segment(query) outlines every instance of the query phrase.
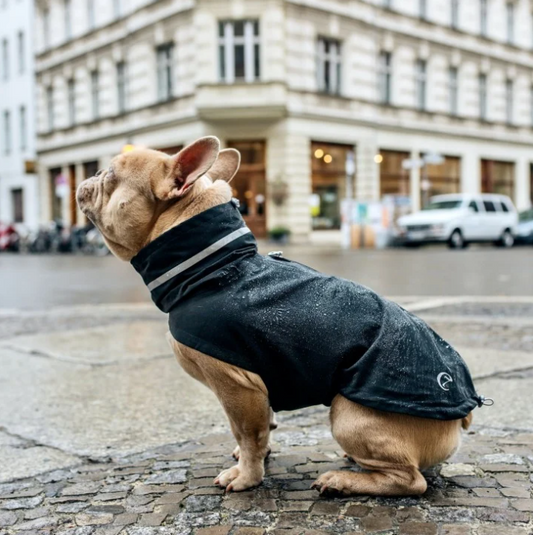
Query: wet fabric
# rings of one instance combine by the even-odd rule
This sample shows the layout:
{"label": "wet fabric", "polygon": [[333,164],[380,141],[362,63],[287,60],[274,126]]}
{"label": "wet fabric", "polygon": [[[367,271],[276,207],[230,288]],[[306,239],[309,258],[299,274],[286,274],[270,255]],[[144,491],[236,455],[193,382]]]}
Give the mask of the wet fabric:
{"label": "wet fabric", "polygon": [[[176,340],[203,353],[260,375],[268,389],[271,406],[275,411],[296,409],[319,404],[329,405],[338,393],[353,401],[376,409],[438,419],[460,419],[483,401],[476,393],[466,364],[455,350],[420,319],[365,287],[347,280],[323,274],[301,264],[284,258],[259,255],[254,236],[248,232],[153,290],[152,297],[157,306],[169,315],[170,331]],[[144,248],[130,261],[147,285],[168,271],[245,225],[235,205],[231,202],[208,210],[168,231]]]}

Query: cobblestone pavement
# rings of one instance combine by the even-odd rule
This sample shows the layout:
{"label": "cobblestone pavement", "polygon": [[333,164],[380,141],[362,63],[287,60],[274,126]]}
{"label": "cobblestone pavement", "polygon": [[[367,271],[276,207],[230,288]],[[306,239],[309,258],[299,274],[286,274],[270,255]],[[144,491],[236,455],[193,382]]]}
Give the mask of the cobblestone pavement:
{"label": "cobblestone pavement", "polygon": [[230,454],[235,442],[229,434],[210,435],[197,441],[167,446],[123,459],[119,462],[84,462],[73,468],[54,471],[0,486],[0,534],[125,535],[186,534],[262,534],[379,533],[409,535],[507,535],[527,535],[533,533],[532,513],[533,509],[532,488],[533,434],[507,432],[477,428],[465,435],[463,446],[452,462],[427,472],[429,490],[420,498],[370,498],[365,496],[339,499],[321,498],[309,487],[317,474],[330,469],[358,470],[354,464],[346,460],[329,433],[325,409],[308,409],[285,417],[276,434],[276,445],[267,465],[265,483],[255,490],[225,495],[222,490],[213,485],[213,479],[221,469],[233,464]]}
{"label": "cobblestone pavement", "polygon": [[[427,472],[428,492],[418,498],[322,498],[309,487],[318,474],[331,469],[357,470],[331,438],[325,407],[280,414],[271,457],[267,460],[265,482],[255,490],[227,495],[212,483],[218,472],[234,463],[230,455],[235,443],[219,413],[218,405],[202,391],[204,407],[194,413],[193,426],[152,440],[139,431],[176,425],[169,415],[179,414],[180,407],[168,409],[172,399],[167,393],[179,376],[160,384],[148,374],[151,368],[158,377],[179,372],[171,356],[161,356],[161,316],[149,306],[83,307],[37,312],[5,312],[0,317],[0,368],[8,373],[6,382],[0,373],[0,475],[14,473],[23,462],[22,476],[4,477],[0,487],[0,535],[148,535],[169,534],[200,535],[311,534],[342,533],[410,535],[533,535],[533,419],[531,412],[533,381],[533,298],[462,300],[405,298],[402,302],[429,321],[437,331],[463,350],[481,391],[498,399],[495,408],[475,411],[475,425],[465,434],[462,447],[450,461]],[[120,390],[122,381],[128,381],[127,404],[143,399],[145,405],[133,405],[139,420],[122,414],[129,427],[121,428],[122,421],[112,412],[126,410],[126,405],[102,406],[106,389]],[[113,433],[133,436],[133,446],[122,450],[119,443],[93,450],[84,443],[107,441]],[[72,424],[58,407],[64,405],[76,412],[88,407],[81,421],[89,430]],[[116,343],[120,336],[131,337],[128,325],[138,332],[141,324],[147,326],[135,341],[136,350]],[[193,412],[195,390],[186,390],[185,399]],[[29,387],[16,383],[18,374],[31,380]],[[50,401],[50,385],[63,393]],[[138,370],[145,389],[131,378]],[[209,432],[202,419],[214,421]],[[71,390],[59,383],[63,381],[73,382]],[[11,391],[27,387],[18,397]],[[94,337],[103,337],[95,350]],[[178,442],[167,437],[188,437]],[[99,433],[112,429],[105,439]],[[151,390],[161,398],[148,397]],[[107,418],[107,427],[97,427]]]}

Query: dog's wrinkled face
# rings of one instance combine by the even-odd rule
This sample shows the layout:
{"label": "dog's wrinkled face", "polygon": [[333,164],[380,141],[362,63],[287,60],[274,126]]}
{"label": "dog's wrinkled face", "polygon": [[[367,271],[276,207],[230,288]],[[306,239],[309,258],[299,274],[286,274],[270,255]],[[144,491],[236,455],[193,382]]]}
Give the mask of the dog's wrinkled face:
{"label": "dog's wrinkled face", "polygon": [[77,191],[77,202],[83,213],[99,228],[112,252],[121,259],[129,260],[146,244],[158,218],[166,209],[192,194],[192,186],[201,176],[210,171],[209,176],[213,179],[221,178],[227,181],[231,180],[238,168],[240,157],[238,152],[230,149],[219,152],[219,140],[214,137],[204,137],[186,147],[175,156],[169,156],[158,151],[147,149],[139,149],[114,157],[108,168],[97,173],[97,175],[82,182]]}

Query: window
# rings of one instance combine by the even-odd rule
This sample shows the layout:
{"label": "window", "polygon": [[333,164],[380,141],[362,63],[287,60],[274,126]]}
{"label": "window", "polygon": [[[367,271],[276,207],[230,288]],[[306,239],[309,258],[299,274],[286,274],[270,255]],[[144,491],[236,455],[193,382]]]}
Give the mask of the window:
{"label": "window", "polygon": [[509,125],[513,123],[514,98],[514,85],[512,80],[508,79],[507,78],[505,86],[506,90],[505,89],[506,99],[506,121]]}
{"label": "window", "polygon": [[419,59],[416,63],[415,81],[416,83],[416,105],[419,110],[426,110],[426,98],[427,76],[427,61]]}
{"label": "window", "polygon": [[319,38],[318,43],[318,67],[317,71],[318,77],[318,90],[332,94],[340,94],[341,82],[341,43],[336,40],[324,38]]}
{"label": "window", "polygon": [[121,0],[113,0],[113,6],[114,16],[115,18],[119,18],[121,15]]}
{"label": "window", "polygon": [[468,206],[468,208],[472,209],[475,212],[479,212],[479,209],[477,204],[476,201],[471,201]]}
{"label": "window", "polygon": [[12,210],[13,218],[14,223],[23,223],[24,219],[23,214],[23,191],[21,188],[11,189]]}
{"label": "window", "polygon": [[494,203],[492,201],[484,200],[483,203],[484,207],[486,212],[496,212],[496,208]]}
{"label": "window", "polygon": [[3,79],[7,81],[9,77],[9,44],[7,39],[3,39],[2,44],[2,55],[3,75]]}
{"label": "window", "polygon": [[46,95],[47,115],[48,123],[47,125],[48,131],[52,131],[54,128],[54,100],[53,87],[49,86],[46,90]]}
{"label": "window", "polygon": [[378,75],[378,97],[380,102],[384,104],[390,104],[392,100],[391,90],[392,88],[392,57],[390,52],[383,51],[379,54]]}
{"label": "window", "polygon": [[116,64],[117,88],[117,103],[118,113],[124,113],[127,108],[127,74],[126,65],[124,61],[122,61]]}
{"label": "window", "polygon": [[489,0],[480,0],[480,34],[485,37],[487,36],[488,18],[488,8],[487,1]]}
{"label": "window", "polygon": [[19,74],[23,74],[25,69],[25,44],[24,33],[19,30],[17,39],[18,45],[18,64]]}
{"label": "window", "polygon": [[93,120],[99,119],[100,113],[99,90],[99,74],[98,70],[91,71],[91,92],[92,110],[92,114]]}
{"label": "window", "polygon": [[87,0],[87,8],[88,22],[88,26],[89,30],[93,30],[95,27],[95,9],[94,0]]}
{"label": "window", "polygon": [[158,91],[158,101],[164,101],[170,99],[173,94],[173,53],[174,45],[171,43],[157,47],[157,69]]}
{"label": "window", "polygon": [[501,207],[503,212],[509,213],[510,212],[509,208],[506,203],[502,200],[500,200]]}
{"label": "window", "polygon": [[481,160],[481,189],[482,193],[492,193],[505,195],[513,199],[514,187],[514,181],[515,167],[513,162],[498,161],[492,160]]}
{"label": "window", "polygon": [[49,48],[50,44],[50,11],[48,7],[44,8],[42,13],[43,27],[43,43],[45,48]]}
{"label": "window", "polygon": [[76,104],[75,87],[75,83],[74,79],[69,79],[67,83],[68,113],[68,118],[70,127],[71,126],[75,125],[76,121]]}
{"label": "window", "polygon": [[507,44],[514,44],[514,40],[515,10],[515,6],[514,2],[506,2],[506,15],[507,37]]}
{"label": "window", "polygon": [[23,151],[27,149],[27,125],[26,108],[23,104],[19,109],[19,116],[20,138],[20,149]]}
{"label": "window", "polygon": [[64,0],[64,13],[65,35],[65,39],[68,40],[72,38],[72,4],[71,0]]}
{"label": "window", "polygon": [[246,20],[248,21],[223,21],[219,22],[219,76],[221,81],[228,83],[232,83],[236,80],[248,82],[252,82],[260,78],[260,44],[259,25],[258,21]]}
{"label": "window", "polygon": [[427,164],[425,171],[425,177],[429,183],[427,189],[421,191],[422,197],[425,195],[427,199],[435,195],[460,193],[461,159],[458,157],[443,155],[443,162],[437,165]]}
{"label": "window", "polygon": [[449,113],[452,115],[458,115],[458,69],[455,67],[449,67]]}
{"label": "window", "polygon": [[479,94],[479,114],[481,120],[487,120],[487,76],[484,74],[480,74],[478,78]]}
{"label": "window", "polygon": [[427,0],[419,0],[419,17],[422,19],[427,20]]}
{"label": "window", "polygon": [[10,154],[11,150],[11,121],[10,112],[7,110],[5,110],[3,120],[4,118],[4,154],[6,155]]}
{"label": "window", "polygon": [[459,29],[459,0],[450,0],[451,2],[450,8],[451,10],[451,27],[456,30]]}
{"label": "window", "polygon": [[382,6],[386,9],[392,9],[392,0],[382,0]]}
{"label": "window", "polygon": [[382,158],[381,164],[379,165],[380,181],[380,198],[384,195],[392,194],[393,195],[410,195],[410,179],[409,172],[404,169],[402,165],[403,161],[410,158],[410,154],[406,152],[401,152],[385,150],[380,150],[380,154]]}

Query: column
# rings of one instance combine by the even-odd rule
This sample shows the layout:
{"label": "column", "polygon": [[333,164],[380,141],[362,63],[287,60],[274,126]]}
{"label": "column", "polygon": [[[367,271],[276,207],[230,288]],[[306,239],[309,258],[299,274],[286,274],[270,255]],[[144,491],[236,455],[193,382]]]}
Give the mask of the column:
{"label": "column", "polygon": [[358,141],[355,149],[356,159],[355,198],[361,201],[377,201],[380,197],[380,188],[379,163],[376,163],[375,158],[379,151],[376,141],[373,139],[363,139]]}
{"label": "column", "polygon": [[515,178],[514,197],[513,201],[519,211],[527,209],[530,205],[530,161],[525,157],[520,157],[515,164]]}

